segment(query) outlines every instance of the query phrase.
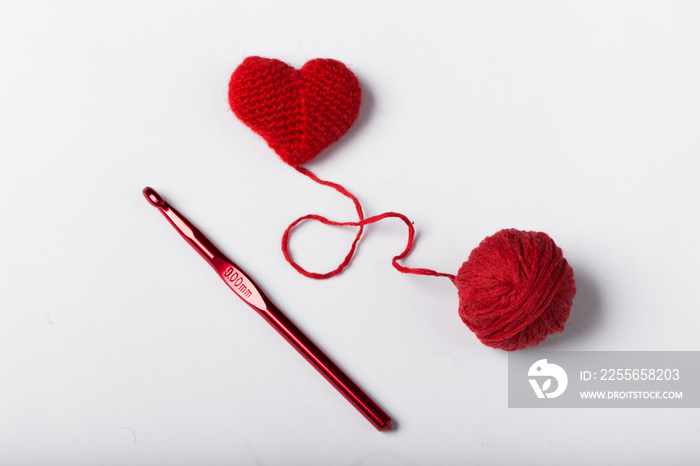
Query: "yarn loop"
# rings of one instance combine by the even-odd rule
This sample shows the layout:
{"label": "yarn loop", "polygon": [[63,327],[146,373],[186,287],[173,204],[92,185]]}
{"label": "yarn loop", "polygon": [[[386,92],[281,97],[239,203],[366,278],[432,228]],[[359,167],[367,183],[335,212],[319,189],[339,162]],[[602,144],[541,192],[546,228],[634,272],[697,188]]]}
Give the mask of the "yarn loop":
{"label": "yarn loop", "polygon": [[[315,214],[308,214],[298,218],[288,226],[282,236],[281,247],[285,259],[301,274],[310,278],[319,279],[324,279],[332,277],[340,273],[344,268],[348,266],[353,257],[358,243],[366,225],[374,223],[386,218],[397,218],[404,222],[408,229],[408,240],[404,251],[392,259],[392,265],[400,272],[420,275],[441,276],[449,278],[454,281],[455,275],[437,272],[433,270],[422,268],[411,268],[403,266],[397,262],[409,254],[413,246],[415,231],[413,224],[405,215],[394,212],[388,212],[367,218],[364,217],[361,205],[356,197],[339,184],[320,179],[307,169],[300,167],[294,167],[297,171],[320,184],[331,187],[353,201],[359,220],[342,222],[333,221],[323,216]],[[293,229],[301,223],[308,220],[315,220],[327,225],[336,226],[352,226],[359,227],[348,253],[339,266],[335,269],[326,273],[309,272],[298,264],[291,256],[288,245],[290,235]]]}

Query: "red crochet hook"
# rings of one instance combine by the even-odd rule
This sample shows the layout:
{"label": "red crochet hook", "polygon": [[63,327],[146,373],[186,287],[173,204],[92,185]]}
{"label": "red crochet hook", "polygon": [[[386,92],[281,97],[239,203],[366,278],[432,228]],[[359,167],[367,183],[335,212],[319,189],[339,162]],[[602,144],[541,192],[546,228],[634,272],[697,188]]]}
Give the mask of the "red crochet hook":
{"label": "red crochet hook", "polygon": [[154,189],[147,187],[142,192],[150,204],[157,207],[184,239],[209,263],[228,286],[242,299],[255,310],[272,326],[312,365],[361,413],[380,431],[392,430],[392,419],[286,316],[276,307],[255,283],[232,261],[225,256],[212,242],[181,214],[167,203]]}

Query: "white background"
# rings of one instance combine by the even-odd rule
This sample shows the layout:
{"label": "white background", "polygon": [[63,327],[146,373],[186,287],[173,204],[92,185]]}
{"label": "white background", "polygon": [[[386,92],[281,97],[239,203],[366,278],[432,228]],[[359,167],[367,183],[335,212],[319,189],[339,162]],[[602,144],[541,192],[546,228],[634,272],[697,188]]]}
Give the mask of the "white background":
{"label": "white background", "polygon": [[[342,276],[319,282],[301,276],[285,263],[278,247],[282,231],[296,217],[313,211],[341,220],[355,219],[351,202],[290,169],[228,109],[228,76],[247,55],[275,56],[297,67],[316,56],[341,59],[359,76],[365,95],[360,117],[350,133],[306,167],[358,194],[369,216],[393,209],[411,217],[419,239],[405,265],[454,273],[482,238],[506,227],[545,231],[556,241],[575,270],[578,289],[567,331],[540,346],[552,350],[698,350],[700,228],[700,2],[387,2],[1,2],[0,7],[0,464],[258,465],[589,464],[698,464],[700,417],[695,409],[507,409],[507,353],[482,346],[457,317],[457,293],[448,279],[401,275],[390,266],[390,258],[405,247],[405,226],[392,219],[368,228],[353,264]],[[394,417],[396,431],[380,434],[249,308],[239,301],[140,194],[146,184],[155,188],[263,285],[272,299]],[[331,269],[343,256],[352,232],[310,225],[299,230],[291,245],[303,266],[319,271]]]}

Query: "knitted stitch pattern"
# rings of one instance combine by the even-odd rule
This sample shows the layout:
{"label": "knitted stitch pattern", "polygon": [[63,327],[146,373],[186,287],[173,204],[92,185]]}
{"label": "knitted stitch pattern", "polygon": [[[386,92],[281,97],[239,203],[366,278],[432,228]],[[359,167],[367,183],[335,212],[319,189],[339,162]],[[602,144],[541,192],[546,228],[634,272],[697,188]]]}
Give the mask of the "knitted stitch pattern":
{"label": "knitted stitch pattern", "polygon": [[295,167],[312,159],[324,149],[344,135],[353,124],[359,112],[362,92],[358,79],[343,63],[332,59],[316,59],[308,61],[299,71],[279,60],[259,57],[248,57],[234,70],[229,85],[229,102],[232,110],[240,120],[263,138],[285,163]]}

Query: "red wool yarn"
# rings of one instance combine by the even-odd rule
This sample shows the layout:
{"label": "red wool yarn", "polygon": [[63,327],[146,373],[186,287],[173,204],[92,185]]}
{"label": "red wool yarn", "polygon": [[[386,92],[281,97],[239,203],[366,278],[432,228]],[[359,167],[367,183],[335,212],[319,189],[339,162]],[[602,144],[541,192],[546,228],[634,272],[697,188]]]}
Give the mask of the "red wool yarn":
{"label": "red wool yarn", "polygon": [[[539,344],[552,333],[561,332],[569,315],[576,289],[572,269],[564,258],[561,249],[544,233],[507,229],[486,238],[472,252],[456,276],[423,268],[409,268],[398,263],[411,252],[415,232],[411,221],[404,214],[389,212],[366,218],[358,199],[341,185],[321,179],[301,166],[345,134],[357,118],[362,94],[359,82],[353,73],[341,62],[330,59],[313,59],[298,70],[278,60],[250,56],[233,72],[229,85],[229,103],[237,117],[265,140],[284,162],[319,184],[333,188],[353,202],[359,220],[342,222],[314,214],[303,215],[287,227],[282,237],[281,248],[285,258],[300,274],[317,279],[325,279],[337,275],[350,263],[365,226],[387,218],[398,218],[408,226],[408,238],[406,249],[392,260],[393,266],[402,273],[447,277],[457,286],[459,297],[459,316],[485,345],[509,351]],[[335,270],[324,273],[309,272],[294,261],[288,247],[290,234],[301,222],[313,220],[330,225],[359,227],[347,255]]]}
{"label": "red wool yarn", "polygon": [[554,241],[544,233],[506,229],[486,238],[471,253],[468,259],[461,267],[454,281],[459,293],[459,314],[463,321],[485,345],[511,351],[539,344],[552,333],[562,332],[569,315],[576,289],[573,271]]}

